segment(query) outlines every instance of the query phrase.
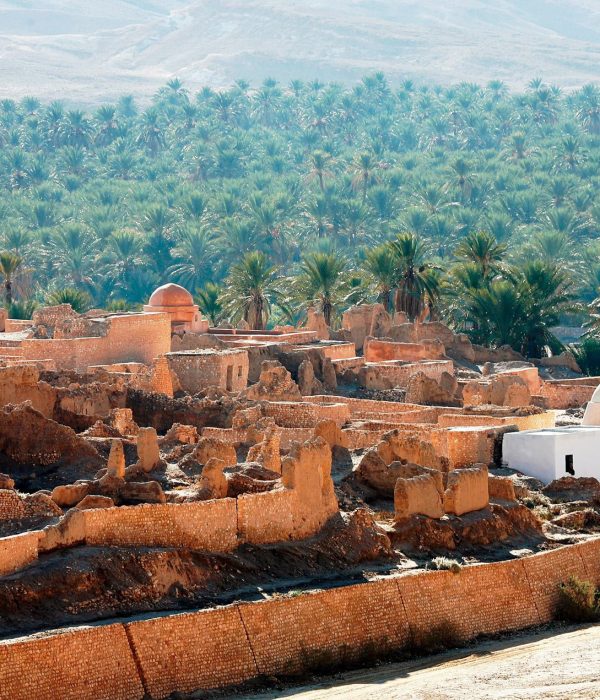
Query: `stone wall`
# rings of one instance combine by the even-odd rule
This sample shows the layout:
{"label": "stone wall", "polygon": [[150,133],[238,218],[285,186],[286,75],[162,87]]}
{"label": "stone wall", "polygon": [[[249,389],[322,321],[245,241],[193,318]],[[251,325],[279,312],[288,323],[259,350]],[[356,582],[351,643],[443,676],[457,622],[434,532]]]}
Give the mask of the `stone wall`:
{"label": "stone wall", "polygon": [[498,416],[479,414],[473,415],[456,413],[448,414],[444,413],[438,416],[438,425],[441,427],[475,426],[486,427],[514,425],[520,430],[535,430],[555,427],[556,417],[554,413],[550,411],[545,411],[541,413],[521,416],[516,415]]}
{"label": "stone wall", "polygon": [[0,521],[18,519],[23,518],[25,514],[25,508],[23,500],[15,490],[11,489],[0,489]]}
{"label": "stone wall", "polygon": [[289,597],[123,623],[70,629],[53,634],[0,641],[0,700],[118,700],[165,699],[174,694],[220,688],[265,676],[301,674],[342,663],[352,663],[416,645],[436,627],[449,626],[459,638],[468,639],[481,635],[512,631],[552,621],[560,584],[572,574],[600,585],[600,539],[595,539],[516,560],[464,567],[458,575],[448,571],[415,572],[391,578]]}

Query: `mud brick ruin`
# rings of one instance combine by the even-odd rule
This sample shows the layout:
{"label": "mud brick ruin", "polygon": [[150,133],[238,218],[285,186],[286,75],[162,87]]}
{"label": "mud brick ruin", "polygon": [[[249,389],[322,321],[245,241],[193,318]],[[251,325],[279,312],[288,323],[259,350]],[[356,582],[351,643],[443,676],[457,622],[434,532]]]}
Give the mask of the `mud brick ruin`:
{"label": "mud brick ruin", "polygon": [[[437,322],[410,324],[402,314],[391,315],[379,304],[348,308],[339,331],[328,328],[322,315],[311,308],[306,326],[265,331],[210,327],[185,289],[171,283],[156,290],[140,313],[74,312],[69,305],[41,308],[28,322],[3,318],[0,330],[0,700],[158,698],[237,685],[261,677],[288,676],[338,664],[415,647],[431,629],[447,625],[461,638],[537,625],[553,618],[559,583],[572,573],[600,585],[600,483],[593,477],[578,479],[577,468],[546,484],[503,464],[503,442],[507,434],[576,425],[600,384],[600,377],[582,377],[570,355],[533,363],[506,347],[489,350]],[[432,569],[437,555],[448,555],[463,563],[459,573]],[[598,426],[595,396],[584,422]],[[336,587],[318,585],[335,578]]]}

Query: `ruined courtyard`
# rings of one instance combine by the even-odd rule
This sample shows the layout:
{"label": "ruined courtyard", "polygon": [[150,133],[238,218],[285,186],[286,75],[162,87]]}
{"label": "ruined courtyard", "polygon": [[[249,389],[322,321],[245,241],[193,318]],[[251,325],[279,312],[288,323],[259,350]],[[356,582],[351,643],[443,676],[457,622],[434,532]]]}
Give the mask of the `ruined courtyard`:
{"label": "ruined courtyard", "polygon": [[[479,346],[437,321],[411,321],[402,313],[389,314],[381,304],[352,306],[344,313],[341,330],[329,329],[321,312],[309,308],[305,325],[256,331],[247,326],[210,327],[186,289],[170,283],[156,290],[139,313],[76,312],[67,304],[37,309],[30,320],[0,319],[0,699],[162,698],[302,675],[423,647],[432,629],[444,629],[458,640],[541,625],[554,619],[559,585],[571,575],[600,585],[600,468],[586,462],[587,441],[593,454],[600,377],[583,376],[571,353],[530,361],[507,346],[494,349]],[[548,480],[528,474],[529,441],[538,435],[551,445],[555,468]]]}

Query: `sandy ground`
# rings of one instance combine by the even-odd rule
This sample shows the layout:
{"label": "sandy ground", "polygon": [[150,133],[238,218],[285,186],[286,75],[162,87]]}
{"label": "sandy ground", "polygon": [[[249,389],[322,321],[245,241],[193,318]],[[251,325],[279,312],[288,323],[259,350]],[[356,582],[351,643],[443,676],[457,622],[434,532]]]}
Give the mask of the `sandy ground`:
{"label": "sandy ground", "polygon": [[246,696],[241,700],[266,700],[272,698],[292,698],[298,700],[377,700],[381,698],[420,700],[496,699],[525,700],[583,699],[587,700],[600,699],[600,624],[583,627],[524,634],[499,641],[488,641],[467,649],[452,651],[424,660],[385,665],[377,668],[346,673],[319,684],[286,690]]}

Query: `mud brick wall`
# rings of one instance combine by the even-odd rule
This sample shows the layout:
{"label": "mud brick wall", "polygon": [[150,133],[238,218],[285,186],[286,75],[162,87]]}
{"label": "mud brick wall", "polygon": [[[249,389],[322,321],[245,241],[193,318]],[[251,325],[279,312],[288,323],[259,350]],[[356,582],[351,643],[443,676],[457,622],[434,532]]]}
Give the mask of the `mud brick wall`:
{"label": "mud brick wall", "polygon": [[12,366],[0,368],[0,405],[11,403],[17,404],[29,400],[34,408],[47,417],[51,418],[56,400],[56,390],[51,386],[45,383],[38,384],[40,372],[38,368],[31,364],[21,364]]}
{"label": "mud brick wall", "polygon": [[118,362],[139,362],[150,364],[155,357],[164,354],[170,350],[171,334],[170,319],[168,314],[151,313],[109,317],[107,335],[103,337],[58,339],[27,339],[22,341],[23,357],[28,360],[53,359],[58,369],[75,369],[83,371],[90,365],[112,364]]}
{"label": "mud brick wall", "polygon": [[[322,353],[323,357],[328,357],[333,361],[342,360],[355,359],[356,353],[356,349],[354,343],[350,342],[341,342],[339,343],[318,345],[318,349],[319,353]],[[311,349],[315,346],[307,346],[307,349]]]}
{"label": "mud brick wall", "polygon": [[309,428],[324,420],[333,420],[340,427],[350,419],[350,410],[344,403],[314,404],[310,402],[266,402],[263,407],[263,414],[274,419],[277,425],[290,428]]}
{"label": "mud brick wall", "polygon": [[165,698],[175,691],[190,692],[200,688],[216,688],[240,683],[257,675],[253,657],[237,606],[209,611],[183,614],[126,624],[133,648],[140,663],[140,671],[149,696],[153,698]]}
{"label": "mud brick wall", "polygon": [[452,361],[434,360],[415,363],[388,362],[368,363],[360,370],[359,377],[360,382],[367,388],[378,390],[387,388],[390,384],[395,387],[406,387],[410,377],[417,372],[422,372],[429,378],[439,381],[443,372],[453,373],[454,366]]}
{"label": "mud brick wall", "polygon": [[251,605],[240,605],[239,609],[255,656],[259,673],[266,675],[294,674],[318,665],[325,660],[330,664],[353,660],[364,649],[370,647],[381,652],[404,647],[409,640],[408,624],[395,580],[388,580],[375,583],[362,584]]}
{"label": "mud brick wall", "polygon": [[137,700],[143,697],[164,700],[174,693],[224,687],[264,675],[290,675],[411,646],[439,626],[450,626],[463,638],[514,630],[552,620],[558,585],[572,574],[600,585],[600,537],[586,542],[516,560],[465,567],[458,575],[447,571],[408,573],[400,577],[283,598],[112,625],[78,628],[43,637],[32,637],[0,642],[0,700]]}
{"label": "mud brick wall", "polygon": [[249,365],[248,352],[243,349],[233,349],[216,351],[209,349],[202,350],[175,352],[168,353],[166,357],[171,369],[179,378],[182,388],[189,393],[194,394],[210,386],[216,386],[231,391],[240,391],[246,388],[248,381]]}
{"label": "mud brick wall", "polygon": [[[201,437],[214,437],[228,444],[239,445],[247,442],[247,429],[235,429],[207,427],[200,430]],[[288,449],[293,441],[303,442],[310,439],[314,436],[314,428],[284,428],[276,425],[275,430],[280,438],[280,445],[282,449]]]}
{"label": "mud brick wall", "polygon": [[237,547],[237,516],[235,499],[226,498],[211,501],[176,504],[144,504],[135,506],[85,510],[86,543],[90,545],[157,546],[174,547],[186,547],[221,552],[231,551]]}
{"label": "mud brick wall", "polygon": [[478,463],[489,464],[493,462],[494,454],[494,446],[497,433],[492,429],[474,427],[453,429],[446,431],[447,447],[446,455],[451,461],[454,467],[462,467]]}
{"label": "mud brick wall", "polygon": [[36,560],[38,556],[38,542],[39,536],[37,531],[32,531],[4,538],[0,538],[0,577],[17,571]]}
{"label": "mud brick wall", "polygon": [[542,383],[539,395],[547,399],[549,409],[563,409],[580,407],[590,400],[597,385],[590,385],[547,381]]}
{"label": "mud brick wall", "polygon": [[16,491],[9,489],[0,489],[0,521],[16,519],[24,517],[25,513],[25,506],[23,501]]}
{"label": "mud brick wall", "polygon": [[537,609],[524,570],[522,560],[463,568],[459,575],[448,571],[420,573],[397,579],[399,591],[413,637],[417,642],[437,626],[450,625],[461,638],[467,639],[482,634],[492,633],[502,630],[512,630],[534,625],[540,622]]}
{"label": "mud brick wall", "polygon": [[443,345],[437,345],[417,343],[391,342],[370,337],[366,339],[364,347],[364,356],[367,362],[376,362],[394,360],[399,360],[411,362],[429,359],[442,359],[445,352]]}
{"label": "mud brick wall", "polygon": [[116,624],[75,629],[46,636],[23,638],[0,642],[0,700],[140,700],[145,696],[123,625]]}
{"label": "mud brick wall", "polygon": [[357,371],[361,367],[365,365],[365,358],[361,356],[362,357],[355,357],[343,358],[332,360],[333,366],[336,372],[336,374],[340,375],[347,370],[352,370]]}
{"label": "mud brick wall", "polygon": [[292,539],[294,532],[294,526],[293,513],[296,508],[296,496],[294,492],[286,489],[257,494],[244,494],[238,497],[237,501],[238,517],[238,532],[241,540],[255,544],[265,544]]}
{"label": "mud brick wall", "polygon": [[513,416],[501,417],[481,415],[469,415],[453,413],[451,414],[441,414],[438,418],[438,423],[440,427],[468,426],[480,426],[484,427],[489,426],[515,425],[520,430],[529,430],[547,428],[551,428],[555,426],[555,413],[548,411],[541,413],[528,416]]}
{"label": "mud brick wall", "polygon": [[[578,547],[573,548],[562,548],[547,553],[542,556],[537,555],[522,560],[527,578],[541,622],[551,620],[558,601],[558,586],[560,582],[565,581],[571,576],[575,576],[583,580],[594,579],[595,570],[589,571]],[[600,556],[597,552],[596,557]]]}

